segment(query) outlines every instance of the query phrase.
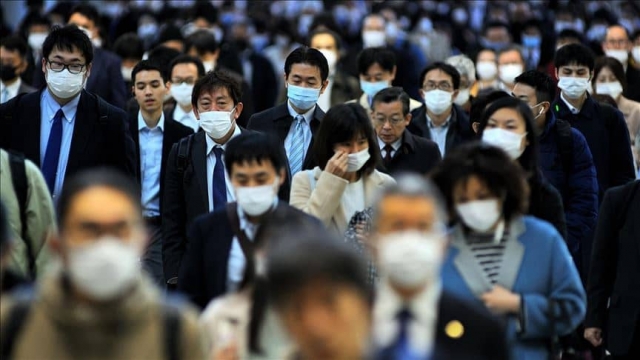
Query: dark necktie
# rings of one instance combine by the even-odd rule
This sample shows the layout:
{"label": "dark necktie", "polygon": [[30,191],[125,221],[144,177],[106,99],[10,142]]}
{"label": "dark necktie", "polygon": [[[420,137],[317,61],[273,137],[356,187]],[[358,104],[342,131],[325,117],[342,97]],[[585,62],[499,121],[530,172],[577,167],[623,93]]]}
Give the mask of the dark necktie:
{"label": "dark necktie", "polygon": [[213,176],[212,187],[212,191],[214,206],[214,211],[225,206],[227,202],[226,191],[226,183],[224,173],[224,169],[222,157],[223,153],[223,149],[219,147],[214,147],[213,151],[216,157],[216,163],[214,167]]}
{"label": "dark necktie", "polygon": [[387,144],[388,145],[385,145],[383,149],[384,149],[386,153],[384,159],[383,159],[386,166],[388,166],[390,163],[392,159],[391,153],[392,155],[393,148],[392,146]]}
{"label": "dark necktie", "polygon": [[412,350],[410,346],[409,338],[408,333],[408,329],[412,316],[409,310],[405,308],[399,311],[396,317],[398,324],[399,329],[398,336],[393,346],[394,359],[407,359],[405,360],[419,359],[416,355]]}
{"label": "dark necktie", "polygon": [[51,194],[53,194],[55,186],[56,176],[58,168],[62,138],[62,120],[64,116],[62,109],[59,109],[55,115],[48,140],[42,168],[42,171]]}

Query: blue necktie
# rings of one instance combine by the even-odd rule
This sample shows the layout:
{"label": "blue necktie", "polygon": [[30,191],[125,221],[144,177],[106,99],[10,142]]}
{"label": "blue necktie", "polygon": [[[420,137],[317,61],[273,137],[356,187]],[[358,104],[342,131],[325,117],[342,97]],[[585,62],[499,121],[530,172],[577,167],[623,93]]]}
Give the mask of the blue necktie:
{"label": "blue necktie", "polygon": [[295,119],[295,127],[292,136],[290,155],[290,167],[292,176],[301,170],[304,156],[304,135],[303,128],[304,116],[298,115]]}
{"label": "blue necktie", "polygon": [[51,129],[43,162],[42,171],[51,194],[55,193],[54,192],[55,185],[61,146],[63,129],[62,128],[62,120],[64,116],[62,109],[59,109],[55,115]]}
{"label": "blue necktie", "polygon": [[408,333],[408,329],[412,316],[409,310],[405,308],[401,309],[396,316],[398,323],[399,327],[399,331],[398,336],[393,346],[393,359],[411,360],[415,360],[419,359],[416,353],[412,351],[409,341]]}
{"label": "blue necktie", "polygon": [[226,191],[226,182],[224,174],[224,167],[222,158],[223,152],[222,148],[218,147],[214,147],[213,151],[216,157],[216,163],[214,167],[213,176],[212,187],[212,191],[214,206],[214,211],[225,206],[227,202]]}

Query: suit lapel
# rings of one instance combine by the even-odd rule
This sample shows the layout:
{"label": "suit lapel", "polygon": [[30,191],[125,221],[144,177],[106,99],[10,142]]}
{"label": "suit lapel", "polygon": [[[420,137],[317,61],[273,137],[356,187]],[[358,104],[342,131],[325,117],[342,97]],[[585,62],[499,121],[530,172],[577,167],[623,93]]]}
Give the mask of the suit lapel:
{"label": "suit lapel", "polygon": [[325,114],[325,112],[317,105],[314,111],[313,118],[309,125],[312,135],[309,146],[306,151],[305,158],[303,162],[303,169],[311,169],[315,167],[315,158],[313,152],[314,141],[315,135]]}
{"label": "suit lapel", "polygon": [[136,157],[135,155],[136,165],[136,175],[139,182],[141,183],[142,180],[141,177],[140,149],[139,134],[137,118],[137,113],[129,113],[129,129],[130,133],[135,145]]}
{"label": "suit lapel", "polygon": [[456,255],[454,255],[454,265],[469,288],[472,293],[478,298],[484,293],[492,289],[492,285],[485,275],[483,270],[478,264],[470,248],[465,242],[465,237],[463,231],[462,226],[458,225],[453,229],[452,236],[452,242],[451,246],[457,249],[458,251]]}
{"label": "suit lapel", "polygon": [[[25,140],[21,146],[26,157],[36,163],[40,167],[43,159],[40,156],[40,144],[42,115],[41,114],[41,102],[40,102],[42,91],[38,91],[40,92],[25,95],[21,100],[25,102],[25,106],[22,106],[18,109],[25,109],[20,113],[21,119],[14,119],[14,125],[16,120],[19,120],[20,126],[24,126],[24,131],[17,132],[26,135],[21,138]],[[18,114],[14,114],[16,117]]]}
{"label": "suit lapel", "polygon": [[77,110],[74,127],[69,156],[68,164],[66,173],[73,173],[79,165],[79,161],[85,154],[85,150],[88,144],[89,140],[93,138],[92,134],[96,125],[95,117],[97,117],[98,110],[95,105],[96,105],[85,90],[82,91]]}
{"label": "suit lapel", "polygon": [[525,232],[525,226],[522,218],[515,218],[510,222],[508,238],[505,247],[502,264],[498,278],[497,283],[508,289],[512,290],[518,275],[525,251],[525,247],[519,240],[520,235]]}
{"label": "suit lapel", "polygon": [[275,110],[274,125],[276,129],[277,134],[282,143],[284,143],[290,129],[293,119],[289,113],[286,102],[277,107]]}
{"label": "suit lapel", "polygon": [[193,147],[191,154],[193,160],[192,164],[194,173],[197,180],[201,195],[204,199],[204,203],[207,205],[206,207],[208,210],[208,198],[207,167],[206,141],[204,137],[205,136],[204,131],[195,135]]}

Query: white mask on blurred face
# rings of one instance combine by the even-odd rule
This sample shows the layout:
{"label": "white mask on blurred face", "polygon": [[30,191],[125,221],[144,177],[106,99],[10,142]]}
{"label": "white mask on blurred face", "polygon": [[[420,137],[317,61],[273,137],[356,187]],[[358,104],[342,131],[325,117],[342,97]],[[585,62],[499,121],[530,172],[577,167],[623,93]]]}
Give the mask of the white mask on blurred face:
{"label": "white mask on blurred face", "polygon": [[471,89],[468,88],[464,89],[460,89],[458,93],[458,94],[454,100],[454,103],[460,106],[462,106],[468,102],[470,97],[470,90]]}
{"label": "white mask on blurred face", "polygon": [[628,61],[629,54],[627,50],[621,49],[623,50],[612,49],[610,50],[605,50],[605,52],[606,56],[614,58],[620,62],[623,66],[626,66]]}
{"label": "white mask on blurred face", "polygon": [[337,53],[335,51],[324,49],[320,49],[319,51],[323,54],[327,61],[330,73],[334,73],[335,71],[336,64],[338,59]]}
{"label": "white mask on blurred face", "polygon": [[476,66],[477,73],[481,80],[492,80],[497,76],[498,70],[496,63],[492,61],[479,61]]}
{"label": "white mask on blurred face", "polygon": [[505,83],[512,84],[515,82],[516,77],[523,73],[524,69],[521,64],[505,64],[499,66],[499,76],[501,81]]}
{"label": "white mask on blurred face", "polygon": [[364,48],[377,47],[382,47],[386,45],[386,35],[385,31],[366,30],[368,31],[363,31],[362,36],[363,44]]}
{"label": "white mask on blurred face", "polygon": [[614,82],[600,83],[596,83],[596,94],[603,94],[611,96],[615,101],[621,93],[622,94],[623,90],[622,86],[618,80]]}

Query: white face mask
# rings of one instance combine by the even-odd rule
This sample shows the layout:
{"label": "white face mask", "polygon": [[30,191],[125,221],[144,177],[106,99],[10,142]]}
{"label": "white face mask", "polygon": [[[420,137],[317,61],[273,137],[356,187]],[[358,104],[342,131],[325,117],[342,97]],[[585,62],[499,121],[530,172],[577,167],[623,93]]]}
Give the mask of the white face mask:
{"label": "white face mask", "polygon": [[182,83],[180,84],[173,84],[170,89],[171,96],[176,100],[178,104],[184,107],[189,106],[191,103],[192,92],[194,85],[190,85],[186,83]]}
{"label": "white face mask", "polygon": [[365,31],[362,33],[363,47],[365,48],[378,47],[382,47],[386,45],[386,35],[385,31]]}
{"label": "white face mask", "polygon": [[424,93],[425,100],[425,104],[428,110],[429,110],[436,115],[440,115],[444,113],[452,104],[452,93],[443,90],[437,89],[432,90],[428,91]]}
{"label": "white face mask", "polygon": [[468,102],[470,97],[470,89],[468,88],[466,89],[460,89],[458,93],[458,94],[454,100],[454,103],[460,106],[462,106]]}
{"label": "white face mask", "polygon": [[329,71],[330,73],[334,73],[335,71],[336,64],[338,59],[337,53],[335,51],[323,49],[318,50],[323,54],[326,59],[328,63]]}
{"label": "white face mask", "polygon": [[243,212],[250,216],[258,216],[267,212],[274,204],[278,189],[279,183],[278,177],[276,177],[274,183],[255,187],[236,187],[235,190],[238,206],[242,209]]}
{"label": "white face mask", "polygon": [[466,226],[477,232],[485,233],[499,221],[501,213],[497,199],[490,199],[488,200],[471,201],[463,204],[456,205],[456,210],[459,215]]}
{"label": "white face mask", "polygon": [[231,128],[234,122],[232,115],[235,110],[235,106],[231,111],[211,111],[200,113],[199,126],[214,140],[220,139],[227,135]]}
{"label": "white face mask", "polygon": [[45,40],[48,35],[47,33],[33,33],[29,35],[28,40],[29,46],[38,53],[41,52],[43,44]]}
{"label": "white face mask", "polygon": [[368,148],[359,152],[351,154],[348,154],[347,165],[347,172],[355,172],[359,171],[370,158],[369,150]]}
{"label": "white face mask", "polygon": [[613,50],[605,50],[605,52],[606,56],[614,58],[620,62],[621,64],[626,65],[628,60],[629,54],[627,50],[615,50],[611,49]]}
{"label": "white face mask", "polygon": [[404,231],[386,235],[379,240],[380,245],[378,249],[379,267],[382,274],[388,278],[391,283],[405,289],[413,289],[422,286],[429,281],[436,280],[439,276],[442,260],[444,243],[442,238],[436,234],[427,234],[416,231]]}
{"label": "white face mask", "polygon": [[207,73],[215,69],[216,63],[215,61],[206,61],[208,62],[203,62],[204,70],[205,68],[205,73]]}
{"label": "white face mask", "polygon": [[587,90],[590,84],[589,78],[577,77],[566,77],[562,76],[564,77],[559,77],[558,86],[562,91],[565,96],[570,99],[577,99],[581,97]]}
{"label": "white face mask", "polygon": [[640,63],[640,45],[636,46],[634,46],[632,50],[632,56],[635,61],[635,62]]}
{"label": "white face mask", "polygon": [[54,95],[62,99],[67,99],[75,96],[81,91],[84,85],[84,77],[86,70],[78,74],[72,74],[66,69],[60,72],[57,72],[47,69],[46,74],[46,80],[49,88]]}
{"label": "white face mask", "polygon": [[68,272],[72,283],[83,293],[96,300],[106,301],[111,300],[121,295],[131,287],[140,273],[139,253],[133,245],[125,243],[120,239],[112,237],[103,237],[88,245],[71,248],[68,253]]}
{"label": "white face mask", "polygon": [[485,80],[491,80],[496,78],[498,70],[496,63],[492,61],[479,61],[476,66],[477,73],[480,79]]}
{"label": "white face mask", "polygon": [[519,158],[524,151],[524,147],[522,145],[522,139],[528,134],[526,133],[520,135],[513,132],[498,128],[493,128],[491,129],[487,129],[483,132],[482,141],[493,146],[500,148],[508,154],[510,158],[514,160]]}
{"label": "white face mask", "polygon": [[125,81],[129,82],[132,80],[131,75],[132,77],[132,72],[133,68],[129,68],[124,66],[121,67],[121,72],[122,76]]}
{"label": "white face mask", "polygon": [[516,77],[523,73],[523,66],[520,64],[507,64],[499,66],[499,72],[500,80],[505,83],[512,84],[515,82]]}
{"label": "white face mask", "polygon": [[614,82],[600,83],[596,83],[596,94],[603,94],[610,95],[614,100],[618,98],[618,96],[623,93],[623,89],[619,81]]}

